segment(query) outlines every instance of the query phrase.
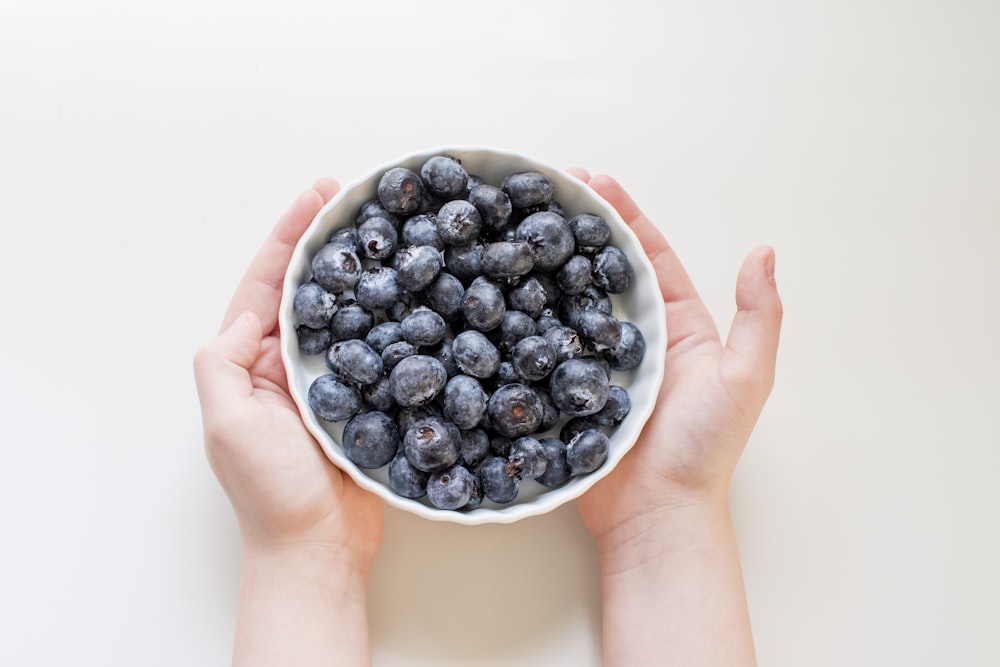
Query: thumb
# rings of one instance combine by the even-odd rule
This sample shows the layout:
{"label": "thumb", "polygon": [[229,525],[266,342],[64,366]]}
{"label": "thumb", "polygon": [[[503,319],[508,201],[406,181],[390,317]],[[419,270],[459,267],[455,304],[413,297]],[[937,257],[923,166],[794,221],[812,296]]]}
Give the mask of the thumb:
{"label": "thumb", "polygon": [[774,278],[775,254],[771,247],[760,247],[751,252],[743,263],[737,279],[736,296],[737,312],[733,320],[726,343],[725,364],[732,373],[731,378],[760,394],[759,398],[766,398],[773,384],[780,328],[783,315],[781,303]]}
{"label": "thumb", "polygon": [[254,391],[249,370],[259,356],[263,333],[259,317],[251,311],[246,311],[236,318],[231,325],[197,351],[194,360],[195,379],[204,415],[225,405],[234,399],[248,396]]}

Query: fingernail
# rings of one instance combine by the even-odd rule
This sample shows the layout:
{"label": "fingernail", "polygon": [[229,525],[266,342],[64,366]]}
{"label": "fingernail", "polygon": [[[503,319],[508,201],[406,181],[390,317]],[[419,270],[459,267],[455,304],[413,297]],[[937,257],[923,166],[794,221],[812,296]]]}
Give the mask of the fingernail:
{"label": "fingernail", "polygon": [[775,254],[773,250],[766,256],[764,267],[765,276],[771,283],[775,283]]}
{"label": "fingernail", "polygon": [[250,316],[249,312],[245,311],[234,320],[230,327],[231,330],[245,329],[249,326],[250,322]]}

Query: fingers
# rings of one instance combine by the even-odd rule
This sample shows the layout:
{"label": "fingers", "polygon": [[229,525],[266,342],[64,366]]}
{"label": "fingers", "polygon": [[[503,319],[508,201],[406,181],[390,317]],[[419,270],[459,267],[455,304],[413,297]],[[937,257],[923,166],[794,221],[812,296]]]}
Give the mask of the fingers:
{"label": "fingers", "polygon": [[239,314],[252,310],[258,317],[265,332],[270,332],[275,326],[284,275],[296,243],[320,209],[339,189],[339,185],[331,179],[324,178],[319,180],[312,188],[302,193],[278,222],[248,268],[235,293],[223,321],[222,329],[228,328]]}
{"label": "fingers", "polygon": [[259,355],[263,333],[260,320],[251,310],[237,316],[232,324],[211,341],[200,348],[194,358],[195,378],[203,414],[225,414],[225,406],[233,400],[251,395],[254,388],[248,371]]}
{"label": "fingers", "polygon": [[738,380],[766,398],[773,384],[779,336],[783,313],[782,306],[774,278],[775,255],[772,248],[760,247],[751,252],[744,262],[737,278],[736,296],[737,310],[726,343],[727,354],[724,363],[730,366]]}
{"label": "fingers", "polygon": [[324,204],[334,197],[340,189],[339,183],[334,179],[327,177],[322,177],[315,182],[311,188],[320,194]]}
{"label": "fingers", "polygon": [[598,175],[590,178],[589,185],[614,207],[637,236],[646,254],[654,267],[667,312],[669,345],[673,345],[689,336],[716,337],[715,325],[679,259],[660,231],[639,208],[618,182],[606,175]]}
{"label": "fingers", "polygon": [[566,172],[585,183],[589,183],[591,177],[589,173],[584,169],[580,167],[571,167],[566,170]]}

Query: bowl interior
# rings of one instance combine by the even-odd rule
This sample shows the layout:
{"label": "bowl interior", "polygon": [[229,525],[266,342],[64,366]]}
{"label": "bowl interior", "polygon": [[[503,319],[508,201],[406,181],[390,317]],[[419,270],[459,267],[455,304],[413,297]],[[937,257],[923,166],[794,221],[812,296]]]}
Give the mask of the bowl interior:
{"label": "bowl interior", "polygon": [[[296,246],[285,279],[279,317],[282,356],[288,377],[289,389],[305,423],[330,459],[363,487],[375,493],[393,506],[429,519],[468,524],[510,522],[549,511],[578,496],[609,472],[633,445],[653,409],[662,378],[666,341],[664,308],[655,273],[638,240],[614,209],[582,182],[558,168],[520,154],[488,147],[440,147],[404,155],[375,167],[345,187],[320,210]],[[299,351],[295,332],[296,322],[293,301],[296,288],[311,277],[311,258],[337,228],[352,225],[360,205],[374,197],[379,179],[390,167],[403,166],[418,171],[427,158],[443,154],[458,158],[469,173],[480,176],[485,182],[498,185],[507,174],[517,171],[534,170],[544,173],[555,186],[555,197],[568,217],[584,211],[602,216],[612,228],[611,243],[624,250],[636,270],[633,286],[626,294],[612,296],[615,317],[638,325],[646,340],[646,353],[639,367],[629,372],[615,372],[611,382],[627,388],[632,402],[631,413],[610,435],[611,449],[607,462],[594,473],[573,478],[563,486],[551,490],[529,479],[522,482],[516,501],[500,506],[485,500],[480,508],[470,511],[439,510],[424,501],[398,497],[388,486],[386,469],[363,470],[347,459],[340,443],[344,423],[331,423],[317,418],[305,400],[310,384],[318,376],[328,372],[323,355],[307,356]],[[562,421],[550,433],[557,433]]]}

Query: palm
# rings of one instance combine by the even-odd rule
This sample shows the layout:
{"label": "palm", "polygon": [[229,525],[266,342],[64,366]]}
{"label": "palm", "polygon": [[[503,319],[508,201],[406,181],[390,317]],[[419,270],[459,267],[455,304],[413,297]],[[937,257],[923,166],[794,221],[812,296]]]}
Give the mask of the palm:
{"label": "palm", "polygon": [[215,427],[206,439],[208,455],[213,468],[232,501],[244,530],[250,537],[274,543],[305,541],[316,543],[340,543],[374,553],[381,536],[382,506],[376,497],[362,490],[330,462],[305,426],[288,391],[287,379],[281,358],[277,327],[278,290],[293,247],[321,205],[336,193],[336,184],[320,181],[315,190],[298,200],[281,220],[251,266],[235,295],[222,327],[228,328],[241,313],[253,314],[248,320],[255,329],[237,367],[229,369],[234,384],[226,389],[226,411],[222,427]]}
{"label": "palm", "polygon": [[[741,324],[754,314],[742,306],[725,347],[722,343],[714,323],[676,256],[659,232],[615,182],[603,176],[593,179],[583,178],[615,206],[636,233],[655,268],[665,305],[668,340],[664,376],[656,408],[635,445],[613,471],[580,499],[577,506],[591,531],[600,535],[619,523],[667,504],[724,492],[730,476],[768,392],[774,362],[767,373],[767,359],[761,359]],[[747,300],[749,285],[742,272],[737,292],[737,303]],[[745,268],[765,256],[759,250],[746,261]]]}

